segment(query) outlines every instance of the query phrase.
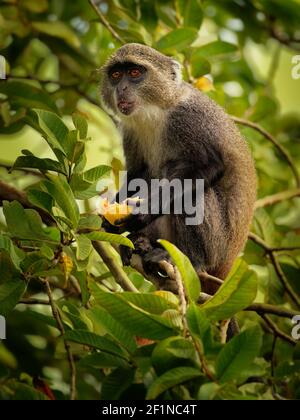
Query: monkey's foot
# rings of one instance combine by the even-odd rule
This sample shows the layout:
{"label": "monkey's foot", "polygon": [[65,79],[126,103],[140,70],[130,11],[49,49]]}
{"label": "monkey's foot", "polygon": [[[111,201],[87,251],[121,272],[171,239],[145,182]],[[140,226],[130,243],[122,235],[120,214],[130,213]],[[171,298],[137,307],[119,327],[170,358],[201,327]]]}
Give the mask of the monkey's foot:
{"label": "monkey's foot", "polygon": [[152,250],[146,253],[143,257],[143,265],[146,273],[158,274],[162,277],[167,277],[167,274],[163,272],[162,268],[161,268],[159,263],[163,260],[164,260],[171,263],[171,260],[169,254],[164,249],[160,248],[153,248]]}

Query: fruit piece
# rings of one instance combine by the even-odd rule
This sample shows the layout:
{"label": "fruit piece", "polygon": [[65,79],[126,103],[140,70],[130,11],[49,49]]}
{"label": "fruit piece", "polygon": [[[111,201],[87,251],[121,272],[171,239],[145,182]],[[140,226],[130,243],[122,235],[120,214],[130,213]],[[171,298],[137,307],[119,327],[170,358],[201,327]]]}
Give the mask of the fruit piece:
{"label": "fruit piece", "polygon": [[132,213],[132,207],[128,206],[125,202],[121,203],[116,203],[110,204],[106,198],[102,203],[101,213],[109,223],[113,225],[116,221],[116,220],[124,218]]}

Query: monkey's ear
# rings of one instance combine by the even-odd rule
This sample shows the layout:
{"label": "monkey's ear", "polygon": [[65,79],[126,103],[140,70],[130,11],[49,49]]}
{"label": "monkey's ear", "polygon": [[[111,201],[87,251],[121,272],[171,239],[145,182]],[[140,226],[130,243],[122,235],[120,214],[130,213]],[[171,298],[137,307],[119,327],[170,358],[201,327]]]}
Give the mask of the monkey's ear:
{"label": "monkey's ear", "polygon": [[182,66],[178,61],[173,59],[172,61],[173,69],[174,80],[179,82],[180,81],[182,80]]}

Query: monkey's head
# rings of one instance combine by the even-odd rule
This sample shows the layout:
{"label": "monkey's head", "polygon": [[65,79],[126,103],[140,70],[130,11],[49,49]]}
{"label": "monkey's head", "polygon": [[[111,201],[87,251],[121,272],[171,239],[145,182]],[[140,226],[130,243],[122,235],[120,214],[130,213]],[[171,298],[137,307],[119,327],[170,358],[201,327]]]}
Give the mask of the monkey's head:
{"label": "monkey's head", "polygon": [[131,116],[148,105],[155,105],[164,109],[169,107],[173,103],[179,87],[181,83],[181,67],[179,63],[172,59],[147,46],[139,44],[131,43],[123,46],[109,59],[102,69],[102,88],[101,92],[103,101],[105,106],[116,115],[123,117]]}

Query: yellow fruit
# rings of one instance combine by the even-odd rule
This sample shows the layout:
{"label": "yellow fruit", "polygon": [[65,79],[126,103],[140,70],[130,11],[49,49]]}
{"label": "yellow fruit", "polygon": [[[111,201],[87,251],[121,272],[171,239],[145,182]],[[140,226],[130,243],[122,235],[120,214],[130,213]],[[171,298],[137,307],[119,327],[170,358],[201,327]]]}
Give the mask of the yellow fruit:
{"label": "yellow fruit", "polygon": [[194,85],[196,88],[202,91],[207,92],[214,90],[215,90],[213,83],[210,79],[204,76],[196,80],[195,84]]}
{"label": "yellow fruit", "polygon": [[101,213],[109,223],[113,225],[115,224],[116,220],[124,218],[132,213],[132,207],[129,206],[125,203],[120,203],[122,204],[116,203],[110,204],[107,199],[102,201],[102,206]]}

